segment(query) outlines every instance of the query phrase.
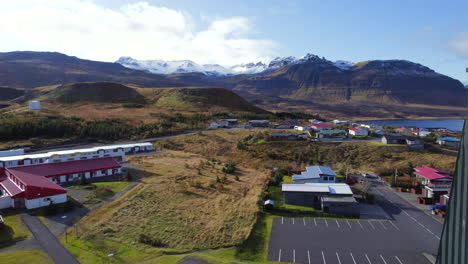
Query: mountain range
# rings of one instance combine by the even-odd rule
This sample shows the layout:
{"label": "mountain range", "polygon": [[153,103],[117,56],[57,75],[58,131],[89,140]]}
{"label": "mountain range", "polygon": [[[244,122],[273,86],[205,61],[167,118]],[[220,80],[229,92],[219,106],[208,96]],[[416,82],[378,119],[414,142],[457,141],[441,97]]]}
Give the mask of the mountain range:
{"label": "mountain range", "polygon": [[[278,58],[266,64],[261,62],[225,67],[218,65],[200,65],[190,61],[138,61],[128,57],[122,57],[115,63],[86,60],[53,52],[9,52],[0,54],[0,87],[19,88],[29,89],[33,87],[84,82],[113,82],[138,85],[145,87],[219,87],[233,91],[259,106],[269,110],[294,111],[320,111],[327,108],[329,112],[351,113],[356,116],[395,117],[405,116],[409,113],[415,112],[426,117],[428,112],[446,116],[458,115],[459,109],[453,110],[453,107],[465,107],[466,89],[460,81],[438,73],[424,65],[404,60],[375,60],[351,63],[344,61],[330,61],[322,57],[310,54],[300,58],[288,57]],[[450,109],[445,112],[440,107]]]}

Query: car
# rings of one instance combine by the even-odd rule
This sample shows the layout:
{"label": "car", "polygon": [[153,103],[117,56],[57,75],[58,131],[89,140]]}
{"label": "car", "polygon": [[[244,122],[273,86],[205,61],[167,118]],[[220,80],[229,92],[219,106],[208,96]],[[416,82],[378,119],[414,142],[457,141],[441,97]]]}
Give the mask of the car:
{"label": "car", "polygon": [[362,176],[365,178],[375,179],[379,177],[378,176],[374,174],[364,173],[362,173]]}
{"label": "car", "polygon": [[447,205],[443,204],[437,204],[429,206],[429,210],[433,211],[434,210],[438,209],[441,210],[446,211],[447,207]]}

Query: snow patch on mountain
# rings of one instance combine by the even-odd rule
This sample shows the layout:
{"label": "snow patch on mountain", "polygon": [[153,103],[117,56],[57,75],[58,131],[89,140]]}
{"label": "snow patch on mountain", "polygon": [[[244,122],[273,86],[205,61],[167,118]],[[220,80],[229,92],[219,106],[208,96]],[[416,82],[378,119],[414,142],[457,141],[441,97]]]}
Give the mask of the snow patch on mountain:
{"label": "snow patch on mountain", "polygon": [[333,64],[337,67],[342,70],[348,70],[355,66],[356,65],[352,62],[342,60],[338,60],[333,63]]}

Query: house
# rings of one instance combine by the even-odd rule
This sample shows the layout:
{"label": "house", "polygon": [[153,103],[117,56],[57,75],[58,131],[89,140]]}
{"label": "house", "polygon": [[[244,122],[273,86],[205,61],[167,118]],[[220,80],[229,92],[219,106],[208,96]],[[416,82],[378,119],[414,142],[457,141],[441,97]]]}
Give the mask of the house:
{"label": "house", "polygon": [[296,126],[301,124],[301,121],[297,120],[285,120],[287,121],[283,121],[278,124],[278,128],[287,129],[292,129]]}
{"label": "house", "polygon": [[250,125],[252,127],[269,127],[270,123],[270,121],[268,120],[250,120],[249,122],[248,120],[248,125]]}
{"label": "house", "polygon": [[424,149],[424,141],[420,139],[415,137],[407,136],[405,142],[410,148],[415,149]]}
{"label": "house", "polygon": [[355,128],[350,129],[348,130],[350,135],[355,136],[366,136],[368,135],[368,131],[367,129],[355,127]]}
{"label": "house", "polygon": [[312,124],[319,124],[324,122],[316,119],[309,119],[308,121]]}
{"label": "house", "polygon": [[422,196],[428,198],[432,198],[439,199],[440,195],[446,194],[450,191],[453,179],[453,177],[449,175],[449,173],[441,170],[429,167],[416,167],[414,173],[418,182],[424,187],[422,191]]}
{"label": "house", "polygon": [[285,204],[317,207],[318,206],[325,212],[337,214],[350,215],[354,216],[359,215],[359,211],[356,200],[354,199],[352,191],[348,185],[344,183],[309,183],[305,184],[282,184],[282,191]]}
{"label": "house", "polygon": [[52,163],[79,160],[92,159],[104,157],[112,157],[120,162],[125,162],[125,154],[132,154],[145,152],[153,150],[153,145],[147,141],[143,143],[122,144],[114,145],[107,145],[90,148],[47,152],[47,153],[32,154],[4,157],[0,157],[0,167],[12,167],[26,165],[30,165],[46,163]]}
{"label": "house", "polygon": [[405,144],[409,146],[410,148],[415,149],[423,149],[424,147],[424,141],[418,138],[412,136],[400,135],[390,134],[392,135],[385,135],[381,138],[381,142],[385,144]]}
{"label": "house", "polygon": [[331,124],[325,123],[315,123],[317,124],[312,124],[311,127],[313,129],[316,131],[331,129],[332,129],[332,128]]}
{"label": "house", "polygon": [[307,135],[303,133],[272,133],[269,138],[268,140],[271,141],[290,141],[303,140],[307,139]]}
{"label": "house", "polygon": [[386,132],[379,130],[375,130],[371,132],[373,135],[378,136],[382,136],[386,135]]}
{"label": "house", "polygon": [[436,141],[436,143],[442,146],[449,146],[458,149],[460,144],[461,140],[456,138],[444,137],[446,138],[438,138]]}
{"label": "house", "polygon": [[370,129],[382,130],[383,128],[383,126],[382,125],[372,124],[362,124],[359,126],[364,127]]}
{"label": "house", "polygon": [[394,130],[399,133],[411,132],[411,129],[409,128],[403,127],[401,127]]}
{"label": "house", "polygon": [[210,128],[224,128],[233,127],[237,125],[238,123],[238,119],[220,119],[214,122],[210,123]]}
{"label": "house", "polygon": [[82,177],[89,179],[121,173],[121,165],[111,157],[100,158],[53,163],[49,163],[33,165],[25,165],[16,167],[0,168],[0,209],[12,207],[31,209],[46,206],[53,204],[63,203],[67,201],[67,191],[57,184],[79,181]]}
{"label": "house", "polygon": [[428,136],[433,132],[422,130],[414,130],[413,133],[414,134],[417,136],[424,137]]}
{"label": "house", "polygon": [[321,130],[316,133],[316,137],[319,138],[345,138],[347,135],[345,130],[341,130],[331,129],[329,130]]}
{"label": "house", "polygon": [[301,172],[301,174],[299,175],[293,175],[292,178],[294,184],[313,183],[335,183],[336,181],[336,174],[331,168],[323,166],[308,166],[305,171]]}
{"label": "house", "polygon": [[345,125],[349,124],[349,121],[337,120],[333,120],[332,122],[336,125]]}
{"label": "house", "polygon": [[294,130],[303,131],[307,131],[311,130],[311,127],[304,125],[296,125],[295,127],[294,125]]}

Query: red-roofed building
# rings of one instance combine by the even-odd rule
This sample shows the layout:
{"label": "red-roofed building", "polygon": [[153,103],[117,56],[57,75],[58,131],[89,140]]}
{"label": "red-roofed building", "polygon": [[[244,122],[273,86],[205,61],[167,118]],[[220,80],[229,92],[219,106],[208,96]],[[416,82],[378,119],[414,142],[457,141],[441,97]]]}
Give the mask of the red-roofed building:
{"label": "red-roofed building", "polygon": [[116,174],[121,172],[121,165],[110,157],[103,158],[54,163],[50,163],[34,165],[29,165],[7,168],[1,168],[0,173],[0,209],[9,207],[20,208],[24,207],[28,209],[36,208],[53,204],[63,203],[67,201],[66,190],[57,184],[62,183],[77,181],[82,177],[89,179],[92,178]]}
{"label": "red-roofed building", "polygon": [[316,124],[312,124],[312,126],[311,127],[316,131],[331,129],[332,127],[332,125],[328,123],[318,123]]}
{"label": "red-roofed building", "polygon": [[427,167],[416,167],[414,173],[416,176],[417,180],[421,183],[424,188],[422,192],[423,197],[439,199],[439,196],[447,193],[450,191],[453,178],[448,172],[440,170],[435,168]]}
{"label": "red-roofed building", "polygon": [[368,134],[368,130],[364,128],[360,128],[357,127],[350,129],[349,128],[348,132],[350,135],[357,136],[367,136]]}

